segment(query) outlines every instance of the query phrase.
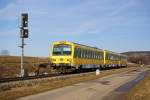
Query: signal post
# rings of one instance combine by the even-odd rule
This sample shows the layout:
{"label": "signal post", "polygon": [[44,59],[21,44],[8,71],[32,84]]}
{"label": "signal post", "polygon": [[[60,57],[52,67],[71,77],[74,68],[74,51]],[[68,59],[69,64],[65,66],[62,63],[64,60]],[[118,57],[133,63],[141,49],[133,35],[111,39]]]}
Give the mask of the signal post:
{"label": "signal post", "polygon": [[28,14],[26,13],[22,13],[21,16],[21,20],[20,33],[21,42],[21,46],[18,46],[22,49],[21,52],[22,50],[21,59],[21,65],[20,76],[23,77],[25,76],[24,69],[24,65],[23,61],[24,55],[24,45],[25,47],[24,39],[27,38],[28,38],[29,31],[28,30]]}

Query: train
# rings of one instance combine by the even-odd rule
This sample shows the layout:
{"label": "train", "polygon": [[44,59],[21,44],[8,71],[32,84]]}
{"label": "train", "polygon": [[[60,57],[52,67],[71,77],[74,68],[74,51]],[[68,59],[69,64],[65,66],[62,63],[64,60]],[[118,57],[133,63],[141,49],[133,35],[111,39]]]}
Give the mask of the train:
{"label": "train", "polygon": [[85,45],[77,43],[65,41],[56,41],[58,42],[53,42],[53,43],[50,49],[50,56],[51,66],[55,69],[63,73],[64,73],[77,70],[90,69],[99,69],[103,68],[122,67],[127,67],[127,56],[122,54],[113,52],[108,50],[98,49],[100,48]]}

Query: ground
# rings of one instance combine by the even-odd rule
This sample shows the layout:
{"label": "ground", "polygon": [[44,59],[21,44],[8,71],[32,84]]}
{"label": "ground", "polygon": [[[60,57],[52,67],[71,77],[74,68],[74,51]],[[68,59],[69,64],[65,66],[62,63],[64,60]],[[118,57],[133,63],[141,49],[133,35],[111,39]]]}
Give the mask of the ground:
{"label": "ground", "polygon": [[[108,97],[114,98],[118,93],[117,88],[118,88],[127,83],[129,82],[127,81],[133,80],[144,71],[150,69],[147,67],[131,67],[127,68],[115,69],[110,70],[106,70],[102,71],[100,75],[96,76],[95,74],[91,74],[87,76],[77,77],[61,80],[57,80],[46,82],[31,86],[25,86],[17,88],[12,88],[11,90],[5,91],[0,92],[0,100],[11,100],[18,99],[18,98],[21,100],[29,99],[34,100],[36,97],[36,100],[40,99],[39,95],[42,99],[47,97],[48,98],[54,99],[54,100],[59,98],[60,99],[61,97],[65,99],[65,100],[69,99],[73,97],[78,98],[76,99],[81,98],[81,97],[85,99],[80,99],[82,100],[86,99],[87,100],[91,98],[93,98],[93,100],[102,99],[110,100]],[[65,96],[69,96],[69,98],[65,98]],[[129,100],[133,100],[135,99],[131,99]],[[121,93],[120,91],[119,95]],[[113,94],[114,92],[115,94],[115,95]],[[132,96],[132,95],[133,94],[129,95]],[[20,98],[21,97],[22,97],[24,98]],[[44,98],[43,96],[44,94]]]}
{"label": "ground", "polygon": [[[146,70],[144,69],[138,69],[134,70],[126,71],[119,73],[106,76],[105,77],[90,81],[80,83],[65,87],[61,88],[46,92],[40,94],[34,95],[29,96],[18,99],[19,100],[40,100],[42,99],[47,100],[51,99],[49,100],[104,100],[102,99],[110,100],[114,100],[118,98],[116,97],[110,98],[108,97],[112,97],[111,94],[112,92],[116,92],[116,89],[128,82],[135,79],[142,73]],[[119,99],[121,99],[120,96]]]}
{"label": "ground", "polygon": [[146,77],[132,88],[125,96],[126,100],[150,100],[150,72],[149,70],[147,77]]}

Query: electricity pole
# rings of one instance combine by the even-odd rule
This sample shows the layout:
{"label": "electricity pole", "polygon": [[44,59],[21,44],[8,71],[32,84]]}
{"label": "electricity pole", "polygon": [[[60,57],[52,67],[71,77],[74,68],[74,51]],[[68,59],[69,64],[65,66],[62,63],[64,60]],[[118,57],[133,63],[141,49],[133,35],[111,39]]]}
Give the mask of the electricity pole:
{"label": "electricity pole", "polygon": [[29,34],[28,29],[28,14],[26,13],[22,13],[21,16],[21,20],[20,33],[21,42],[21,46],[18,46],[22,49],[21,52],[22,50],[21,59],[21,67],[20,76],[23,77],[24,75],[24,60],[23,62],[24,54],[24,49],[25,43],[24,42],[24,38],[28,38],[28,32]]}

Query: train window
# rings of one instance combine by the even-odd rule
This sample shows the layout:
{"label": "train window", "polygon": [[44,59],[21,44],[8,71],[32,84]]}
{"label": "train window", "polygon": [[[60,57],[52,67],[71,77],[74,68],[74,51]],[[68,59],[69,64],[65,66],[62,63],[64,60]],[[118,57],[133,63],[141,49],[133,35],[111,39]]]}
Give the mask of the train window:
{"label": "train window", "polygon": [[86,49],[86,57],[88,60],[88,51]]}
{"label": "train window", "polygon": [[81,50],[81,58],[83,58],[83,50]]}
{"label": "train window", "polygon": [[90,50],[90,59],[92,59],[92,52]]}
{"label": "train window", "polygon": [[87,57],[86,55],[87,59],[89,58],[88,51],[87,49],[86,53]]}
{"label": "train window", "polygon": [[100,59],[100,55],[99,54],[97,59]]}
{"label": "train window", "polygon": [[62,50],[61,48],[54,48],[53,50],[53,54],[60,55]]}
{"label": "train window", "polygon": [[106,58],[107,61],[108,59],[108,55],[107,53],[105,58]]}
{"label": "train window", "polygon": [[87,58],[87,51],[85,49],[85,58]]}
{"label": "train window", "polygon": [[81,58],[81,49],[79,47],[77,56],[80,58]]}
{"label": "train window", "polygon": [[114,56],[114,60],[117,60],[117,56]]}
{"label": "train window", "polygon": [[95,59],[97,59],[97,53],[95,51]]}
{"label": "train window", "polygon": [[94,51],[94,59],[96,59],[96,53]]}
{"label": "train window", "polygon": [[112,60],[110,59],[111,57],[111,55],[108,55],[108,60]]}
{"label": "train window", "polygon": [[103,58],[101,54],[99,57],[99,59],[102,59]]}
{"label": "train window", "polygon": [[103,59],[103,53],[100,53],[100,59]]}
{"label": "train window", "polygon": [[112,55],[110,55],[110,60],[113,60],[114,58],[114,56]]}
{"label": "train window", "polygon": [[95,59],[97,59],[97,53],[95,53]]}
{"label": "train window", "polygon": [[85,58],[87,58],[87,51],[85,49]]}
{"label": "train window", "polygon": [[88,58],[88,51],[86,49],[86,58]]}
{"label": "train window", "polygon": [[85,52],[86,51],[82,50],[82,57],[80,58],[85,58]]}
{"label": "train window", "polygon": [[88,57],[90,60],[90,51],[88,51]]}
{"label": "train window", "polygon": [[87,58],[87,54],[85,49],[84,52],[84,58]]}
{"label": "train window", "polygon": [[84,59],[85,57],[85,50],[84,49],[82,54]]}
{"label": "train window", "polygon": [[89,53],[87,49],[86,54],[87,60],[89,57]]}
{"label": "train window", "polygon": [[74,56],[75,58],[79,56],[77,55],[78,53],[78,48],[75,48],[74,52]]}
{"label": "train window", "polygon": [[90,51],[88,51],[88,56],[90,60]]}
{"label": "train window", "polygon": [[97,52],[97,59],[99,59],[99,54]]}
{"label": "train window", "polygon": [[71,46],[69,45],[54,45],[53,50],[53,55],[71,55]]}
{"label": "train window", "polygon": [[101,59],[101,55],[99,55],[99,59]]}
{"label": "train window", "polygon": [[99,56],[97,52],[97,59],[99,59]]}
{"label": "train window", "polygon": [[98,59],[98,56],[96,52],[96,59]]}
{"label": "train window", "polygon": [[92,59],[94,59],[94,52],[92,52]]}
{"label": "train window", "polygon": [[89,50],[89,60],[91,57],[91,52]]}
{"label": "train window", "polygon": [[64,47],[63,50],[63,55],[70,55],[71,53],[71,48],[69,47]]}
{"label": "train window", "polygon": [[119,56],[117,56],[117,60],[119,60]]}
{"label": "train window", "polygon": [[113,55],[109,54],[108,56],[108,60],[113,60],[114,59]]}

